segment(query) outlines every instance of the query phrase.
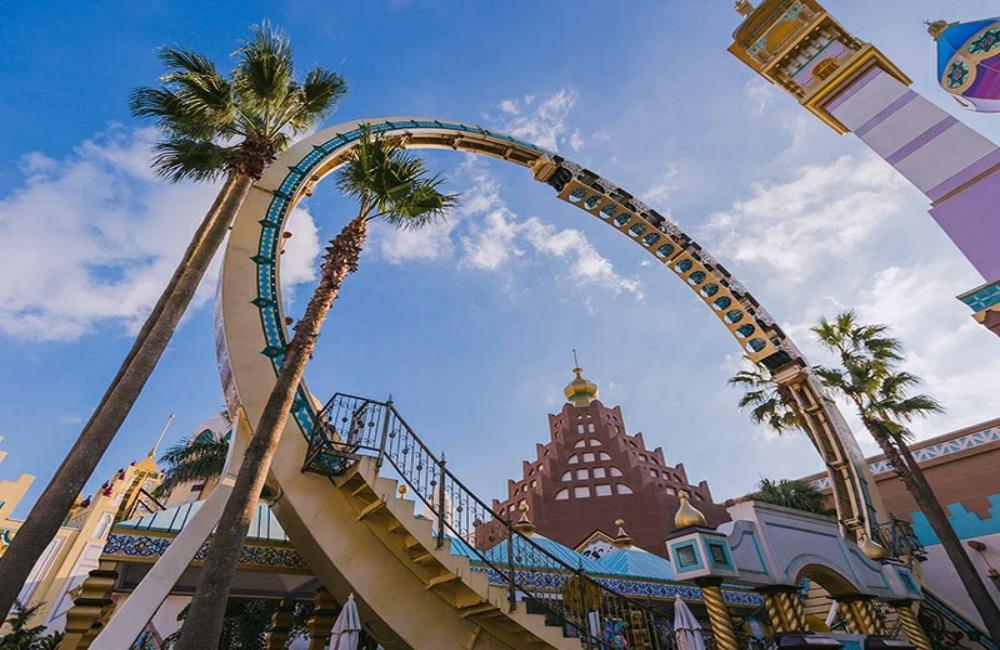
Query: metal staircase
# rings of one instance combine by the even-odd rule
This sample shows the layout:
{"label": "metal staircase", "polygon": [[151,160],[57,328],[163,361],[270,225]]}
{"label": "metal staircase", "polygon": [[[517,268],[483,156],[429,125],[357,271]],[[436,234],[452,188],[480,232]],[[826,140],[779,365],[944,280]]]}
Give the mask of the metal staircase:
{"label": "metal staircase", "polygon": [[[505,514],[495,512],[448,470],[445,459],[436,457],[391,403],[338,393],[323,407],[308,446],[303,471],[327,476],[356,501],[358,522],[383,518],[382,524],[400,535],[407,560],[425,569],[427,590],[437,590],[459,608],[461,617],[486,625],[501,637],[524,634],[514,647],[533,645],[571,647],[669,650],[674,644],[666,626],[668,615],[611,589],[522,532]],[[396,491],[401,496],[410,491],[431,514],[409,525],[392,515],[386,488],[372,484],[389,482],[384,473],[397,475],[402,482]],[[429,546],[408,529],[412,525],[431,529]],[[522,629],[526,619],[539,620],[549,633]],[[557,628],[565,642],[553,643],[553,628]],[[462,568],[447,567],[457,559]]]}

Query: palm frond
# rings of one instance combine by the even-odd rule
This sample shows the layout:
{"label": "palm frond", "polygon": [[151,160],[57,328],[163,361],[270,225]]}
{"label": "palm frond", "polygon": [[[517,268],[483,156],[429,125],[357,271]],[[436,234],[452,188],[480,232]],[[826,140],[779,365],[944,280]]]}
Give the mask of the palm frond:
{"label": "palm frond", "polygon": [[288,117],[284,119],[293,132],[300,132],[309,128],[332,111],[339,99],[347,93],[347,85],[343,78],[338,74],[318,66],[308,73],[301,87],[296,87],[295,100],[288,110]]}
{"label": "palm frond", "polygon": [[203,180],[212,180],[224,173],[231,148],[222,147],[210,141],[179,137],[157,143],[154,148],[155,153],[153,166],[160,175],[174,182],[184,179]]}
{"label": "palm frond", "polygon": [[198,438],[179,443],[169,448],[160,458],[160,462],[165,464],[164,479],[155,491],[157,496],[166,494],[175,487],[190,481],[206,480],[218,476],[224,468],[229,443],[225,440],[210,439],[206,440]]}
{"label": "palm frond", "polygon": [[441,217],[457,203],[457,195],[441,193],[442,179],[438,176],[428,177],[426,167],[423,161],[405,151],[398,140],[373,131],[369,125],[363,123],[357,146],[350,152],[347,164],[338,172],[338,185],[343,193],[359,200],[368,212],[368,218],[382,218],[395,227],[407,229],[419,228]]}
{"label": "palm frond", "polygon": [[243,43],[236,53],[237,63],[233,73],[233,84],[242,105],[252,111],[277,117],[284,102],[288,96],[293,82],[294,68],[291,44],[287,37],[267,22],[252,28],[252,37]]}
{"label": "palm frond", "polygon": [[781,388],[774,380],[767,368],[757,363],[752,370],[742,369],[726,382],[729,386],[742,390],[743,394],[738,402],[738,408],[742,411],[750,406],[749,417],[756,424],[765,426],[779,434],[801,427],[800,420],[792,407],[786,402],[787,394],[783,393]]}
{"label": "palm frond", "polygon": [[862,419],[873,434],[889,436],[898,444],[904,444],[912,435],[906,424],[919,417],[924,417],[944,410],[938,401],[928,395],[908,395],[910,391],[921,383],[920,377],[897,367],[904,359],[901,341],[889,335],[889,328],[885,325],[859,323],[854,312],[846,311],[829,320],[823,318],[812,330],[826,347],[840,356],[840,366],[835,368],[815,367],[815,372],[826,387],[848,398],[857,408]]}

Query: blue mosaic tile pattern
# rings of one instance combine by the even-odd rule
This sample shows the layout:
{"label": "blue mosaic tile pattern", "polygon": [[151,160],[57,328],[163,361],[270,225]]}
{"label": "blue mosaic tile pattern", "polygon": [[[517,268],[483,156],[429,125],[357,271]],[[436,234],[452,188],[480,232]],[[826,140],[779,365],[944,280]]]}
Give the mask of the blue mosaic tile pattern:
{"label": "blue mosaic tile pattern", "polygon": [[[103,550],[104,555],[142,559],[156,559],[164,554],[174,537],[135,535],[112,533],[108,538]],[[238,560],[239,564],[281,569],[308,570],[307,565],[295,549],[287,547],[245,545],[241,548]],[[194,556],[194,561],[204,561],[211,543],[205,542]]]}
{"label": "blue mosaic tile pattern", "polygon": [[968,294],[961,296],[961,300],[971,308],[975,312],[979,312],[996,305],[1000,304],[1000,280]]}
{"label": "blue mosaic tile pattern", "polygon": [[[590,576],[598,583],[624,596],[657,599],[671,600],[679,594],[683,600],[699,602],[702,600],[700,589],[693,585],[597,576]],[[557,572],[537,572],[515,571],[516,582],[543,590],[560,591],[571,575]],[[729,589],[723,589],[724,597],[727,603],[735,606],[753,608],[761,607],[763,603],[761,596],[755,592]],[[491,583],[505,586],[509,584],[505,576],[486,566],[473,564],[471,570],[486,573]]]}

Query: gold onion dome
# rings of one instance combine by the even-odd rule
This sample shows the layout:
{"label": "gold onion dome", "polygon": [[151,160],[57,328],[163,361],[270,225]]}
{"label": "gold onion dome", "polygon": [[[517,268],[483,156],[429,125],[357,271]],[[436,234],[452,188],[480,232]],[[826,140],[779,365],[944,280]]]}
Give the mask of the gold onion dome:
{"label": "gold onion dome", "polygon": [[598,397],[598,386],[593,382],[587,379],[582,376],[582,368],[577,367],[573,369],[576,377],[564,388],[564,393],[568,401],[576,406],[587,406]]}
{"label": "gold onion dome", "polygon": [[870,537],[865,536],[860,546],[863,553],[866,557],[872,560],[878,560],[884,558],[889,554],[886,548],[874,541]]}
{"label": "gold onion dome", "polygon": [[617,519],[614,523],[618,530],[615,538],[613,541],[614,545],[619,548],[627,548],[631,547],[633,541],[624,528],[625,523],[623,519]]}
{"label": "gold onion dome", "polygon": [[690,504],[688,496],[686,492],[679,492],[680,505],[674,517],[674,523],[677,528],[685,528],[695,526],[703,526],[707,525],[707,521],[702,513]]}
{"label": "gold onion dome", "polygon": [[530,536],[535,532],[535,527],[528,517],[527,514],[529,507],[526,503],[522,503],[517,507],[522,514],[518,522],[512,527],[517,531],[523,535]]}

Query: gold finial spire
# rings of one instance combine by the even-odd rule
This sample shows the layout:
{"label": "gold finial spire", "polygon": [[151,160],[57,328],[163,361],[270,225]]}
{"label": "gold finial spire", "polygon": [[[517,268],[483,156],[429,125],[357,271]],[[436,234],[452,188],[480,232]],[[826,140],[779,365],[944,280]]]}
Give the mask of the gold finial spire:
{"label": "gold finial spire", "polygon": [[690,504],[688,494],[682,490],[679,494],[680,505],[674,517],[674,523],[677,528],[685,528],[693,526],[703,526],[707,525],[707,521],[702,513]]}
{"label": "gold finial spire", "polygon": [[870,536],[865,535],[860,545],[859,545],[864,555],[868,558],[874,560],[878,560],[884,558],[888,555],[887,549],[878,543],[872,540]]}
{"label": "gold finial spire", "polygon": [[588,405],[598,397],[598,388],[596,384],[587,379],[582,376],[582,368],[579,363],[576,349],[572,349],[573,353],[575,367],[572,369],[576,377],[564,388],[564,393],[568,401],[576,406],[584,406]]}
{"label": "gold finial spire", "polygon": [[750,15],[756,8],[747,0],[735,0],[734,7],[735,9],[740,15],[745,17]]}
{"label": "gold finial spire", "polygon": [[519,521],[513,526],[514,529],[523,534],[529,536],[535,532],[535,526],[530,520],[527,515],[529,508],[528,503],[523,502],[517,507],[521,514]]}
{"label": "gold finial spire", "polygon": [[150,450],[147,456],[149,458],[154,458],[166,432],[174,419],[175,415],[171,413],[156,440],[153,446]]}
{"label": "gold finial spire", "polygon": [[621,548],[627,548],[632,546],[632,539],[625,530],[624,527],[625,521],[619,517],[614,523],[618,530],[615,538],[613,541],[616,547]]}
{"label": "gold finial spire", "polygon": [[944,20],[938,20],[934,21],[924,21],[924,23],[927,27],[927,31],[936,42],[940,37],[948,28],[957,23],[950,23]]}

